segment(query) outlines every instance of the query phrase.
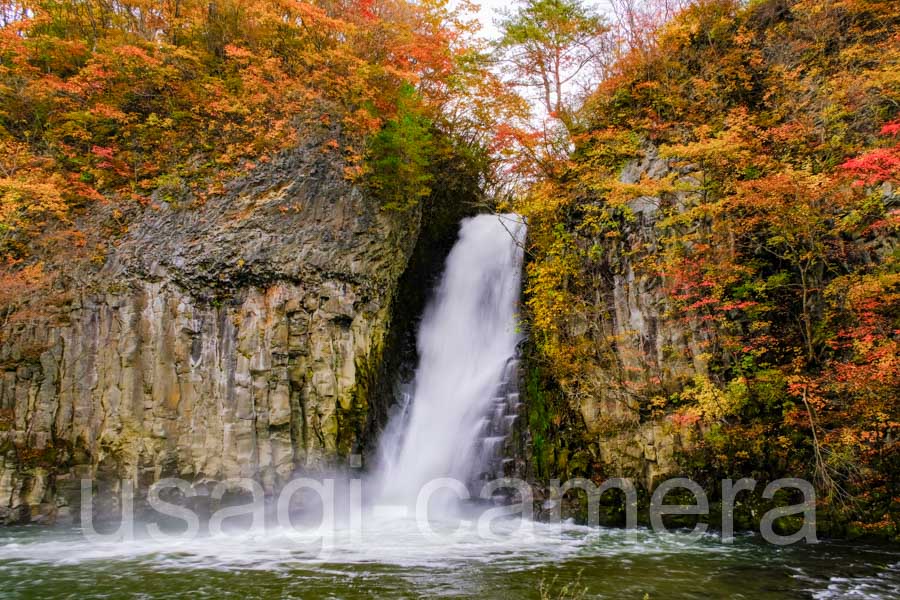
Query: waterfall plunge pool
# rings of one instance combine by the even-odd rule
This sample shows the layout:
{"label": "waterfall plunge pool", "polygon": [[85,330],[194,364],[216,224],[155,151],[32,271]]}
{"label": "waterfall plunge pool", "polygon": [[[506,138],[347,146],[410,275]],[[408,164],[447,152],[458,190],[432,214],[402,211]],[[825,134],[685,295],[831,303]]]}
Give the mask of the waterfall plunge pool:
{"label": "waterfall plunge pool", "polygon": [[[727,545],[713,534],[694,539],[680,533],[657,534],[643,529],[631,538],[625,530],[509,521],[489,539],[478,533],[474,520],[452,523],[452,535],[434,538],[424,535],[413,519],[386,514],[364,520],[360,534],[337,530],[327,553],[315,543],[318,533],[296,528],[157,541],[144,537],[129,541],[89,542],[78,529],[57,530],[34,527],[11,528],[0,531],[0,598],[239,598],[243,600],[279,598],[323,599],[328,598],[559,598],[563,585],[588,592],[584,598],[655,599],[745,598],[750,599],[900,599],[900,548],[837,542],[775,546],[748,534]],[[441,523],[433,523],[434,530],[446,532]]]}

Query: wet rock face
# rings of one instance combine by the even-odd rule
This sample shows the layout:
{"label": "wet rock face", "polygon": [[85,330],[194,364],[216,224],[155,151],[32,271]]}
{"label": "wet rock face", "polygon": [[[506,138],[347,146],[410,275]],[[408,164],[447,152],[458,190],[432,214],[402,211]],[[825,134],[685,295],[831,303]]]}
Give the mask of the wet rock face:
{"label": "wet rock face", "polygon": [[181,208],[160,202],[140,217],[99,274],[71,293],[75,299],[55,316],[5,332],[0,350],[0,522],[45,520],[71,512],[81,476],[107,480],[130,478],[143,485],[171,475],[196,480],[254,477],[271,491],[298,469],[318,470],[357,450],[365,424],[370,380],[380,361],[397,283],[406,266],[419,231],[419,213],[388,213],[343,179],[341,166],[313,144],[275,159],[231,187],[224,196],[199,207]]}

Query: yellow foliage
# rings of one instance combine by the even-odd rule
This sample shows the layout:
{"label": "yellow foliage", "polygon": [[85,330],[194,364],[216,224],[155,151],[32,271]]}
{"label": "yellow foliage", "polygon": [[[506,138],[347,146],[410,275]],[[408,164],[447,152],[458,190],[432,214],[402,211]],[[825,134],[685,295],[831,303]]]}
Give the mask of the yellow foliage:
{"label": "yellow foliage", "polygon": [[709,421],[720,421],[730,416],[736,415],[748,400],[748,391],[746,382],[742,379],[733,380],[724,391],[718,387],[705,375],[696,375],[691,386],[682,391],[681,398],[686,401],[693,403],[700,416]]}

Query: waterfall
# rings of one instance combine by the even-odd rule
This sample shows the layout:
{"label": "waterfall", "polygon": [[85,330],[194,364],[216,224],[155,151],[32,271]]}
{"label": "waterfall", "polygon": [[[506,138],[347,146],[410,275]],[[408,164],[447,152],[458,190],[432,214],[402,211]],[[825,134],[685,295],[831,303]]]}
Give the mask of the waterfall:
{"label": "waterfall", "polygon": [[380,504],[413,504],[424,485],[437,478],[450,477],[466,484],[483,473],[496,474],[499,448],[515,417],[518,401],[515,385],[515,357],[520,335],[516,316],[521,284],[522,245],[526,228],[520,216],[513,214],[482,215],[463,220],[458,240],[448,256],[442,278],[423,315],[417,338],[419,361],[410,390],[404,395],[381,440],[377,477]]}

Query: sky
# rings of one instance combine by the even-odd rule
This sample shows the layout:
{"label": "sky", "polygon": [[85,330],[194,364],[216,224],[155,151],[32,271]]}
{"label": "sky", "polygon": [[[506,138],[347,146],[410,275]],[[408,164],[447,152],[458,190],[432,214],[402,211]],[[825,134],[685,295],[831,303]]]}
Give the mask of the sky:
{"label": "sky", "polygon": [[482,24],[482,34],[490,38],[494,38],[498,36],[498,31],[492,21],[498,17],[496,10],[503,7],[508,7],[515,3],[510,0],[480,0],[479,2],[481,9],[479,15],[479,19]]}

